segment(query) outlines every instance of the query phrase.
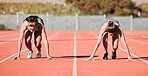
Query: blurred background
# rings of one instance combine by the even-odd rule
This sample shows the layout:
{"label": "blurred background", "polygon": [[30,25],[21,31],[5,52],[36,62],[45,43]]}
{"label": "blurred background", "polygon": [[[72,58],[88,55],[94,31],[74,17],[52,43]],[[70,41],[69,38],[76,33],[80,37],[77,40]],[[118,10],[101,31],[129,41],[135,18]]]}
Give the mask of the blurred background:
{"label": "blurred background", "polygon": [[37,15],[43,19],[45,24],[45,28],[48,30],[100,30],[100,28],[105,20],[108,18],[110,18],[117,19],[120,23],[123,29],[126,30],[134,31],[135,30],[148,30],[148,0],[0,0],[0,30],[20,30],[21,25],[24,19],[29,15]]}

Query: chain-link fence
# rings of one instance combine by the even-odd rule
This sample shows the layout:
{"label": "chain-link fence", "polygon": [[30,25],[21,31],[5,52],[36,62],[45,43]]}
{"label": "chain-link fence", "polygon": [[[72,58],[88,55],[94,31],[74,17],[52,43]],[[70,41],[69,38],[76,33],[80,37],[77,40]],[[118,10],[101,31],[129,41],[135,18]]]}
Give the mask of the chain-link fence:
{"label": "chain-link fence", "polygon": [[[78,14],[71,16],[57,16],[51,15],[47,13],[48,14],[35,14],[37,15],[43,19],[45,24],[45,28],[48,30],[100,30],[101,27],[106,18],[106,16],[104,15],[94,15],[90,16],[80,15],[76,15]],[[115,16],[111,18],[118,20],[121,26],[124,30],[148,30],[148,18],[134,18],[131,16]],[[17,13],[16,15],[5,15],[1,14],[0,17],[0,24],[2,24],[11,29],[15,30],[19,30],[23,21],[28,15],[20,14]]]}

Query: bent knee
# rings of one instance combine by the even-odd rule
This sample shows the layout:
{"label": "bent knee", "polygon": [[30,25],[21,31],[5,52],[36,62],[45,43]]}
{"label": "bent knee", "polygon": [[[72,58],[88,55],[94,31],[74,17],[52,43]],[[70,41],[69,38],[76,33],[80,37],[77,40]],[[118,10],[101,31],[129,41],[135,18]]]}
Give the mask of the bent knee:
{"label": "bent knee", "polygon": [[118,46],[113,46],[113,49],[116,50],[118,49]]}

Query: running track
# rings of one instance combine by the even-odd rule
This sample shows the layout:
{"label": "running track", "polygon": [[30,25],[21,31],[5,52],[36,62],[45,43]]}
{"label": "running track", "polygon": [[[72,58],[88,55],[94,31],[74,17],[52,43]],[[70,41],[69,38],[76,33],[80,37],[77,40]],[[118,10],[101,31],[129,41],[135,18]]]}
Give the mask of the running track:
{"label": "running track", "polygon": [[[28,50],[23,45],[21,56],[21,60],[12,60],[12,58],[16,55],[17,49],[17,40],[19,35],[19,31],[0,31],[0,76],[52,76],[148,76],[148,31],[135,31],[131,32],[129,31],[125,31],[126,39],[127,43],[129,46],[133,59],[133,61],[127,61],[127,55],[124,47],[123,46],[121,40],[119,43],[119,47],[117,51],[117,59],[113,60],[111,58],[111,51],[112,49],[109,43],[109,60],[104,60],[102,59],[104,51],[104,49],[102,45],[102,42],[95,56],[95,61],[92,60],[88,61],[86,60],[90,55],[92,52],[96,42],[99,31],[76,31],[78,32],[72,31],[47,31],[48,39],[48,40],[50,44],[50,52],[51,56],[56,60],[46,60],[45,50],[43,45],[42,49],[42,53],[43,57],[38,59],[35,58],[35,55],[36,51],[34,51],[33,59],[27,59],[26,57]],[[110,39],[109,42],[110,44]],[[33,48],[34,50],[34,45]]]}

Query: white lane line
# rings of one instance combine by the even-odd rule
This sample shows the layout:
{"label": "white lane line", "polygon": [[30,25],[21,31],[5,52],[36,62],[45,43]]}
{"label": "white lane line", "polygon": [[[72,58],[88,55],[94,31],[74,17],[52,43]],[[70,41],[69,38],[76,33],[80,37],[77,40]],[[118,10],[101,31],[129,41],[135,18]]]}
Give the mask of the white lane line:
{"label": "white lane line", "polygon": [[143,44],[148,45],[148,43],[137,40],[133,39],[129,39],[129,40],[139,43]]}
{"label": "white lane line", "polygon": [[140,37],[144,38],[148,38],[148,36],[141,35],[143,36]]}
{"label": "white lane line", "polygon": [[[17,53],[13,54],[10,56],[0,61],[0,63],[1,63],[17,55]],[[27,50],[27,48],[23,50],[22,49],[21,53]]]}
{"label": "white lane line", "polygon": [[[148,62],[145,60],[132,53],[130,52],[131,55],[137,58],[143,62],[147,64],[148,64]],[[127,51],[120,47],[117,47],[124,52],[128,53],[127,52]],[[111,42],[107,42],[110,44],[111,46]],[[134,61],[134,60],[133,59],[133,61]]]}
{"label": "white lane line", "polygon": [[74,56],[73,67],[73,71],[72,76],[77,76],[77,60],[76,55],[77,57],[76,50],[76,30],[74,33]]}
{"label": "white lane line", "polygon": [[[145,60],[139,57],[132,53],[130,53],[131,55],[137,58],[143,62],[147,64],[148,64],[148,62]],[[118,48],[125,52],[127,52],[127,51],[120,47]]]}
{"label": "white lane line", "polygon": [[[4,35],[0,36],[0,38],[9,37],[14,37],[15,34],[6,34],[8,35]],[[17,32],[16,37],[18,34]]]}
{"label": "white lane line", "polygon": [[9,41],[0,42],[0,44],[2,44],[14,41],[18,40],[18,38],[13,38],[15,39],[7,40]]}
{"label": "white lane line", "polygon": [[[17,53],[16,53],[14,54],[13,54],[10,56],[6,58],[5,58],[2,60],[0,62],[1,63],[11,58],[12,58],[12,57],[17,55]],[[61,32],[58,32],[48,37],[48,39],[49,39],[55,36]],[[23,50],[22,49],[21,53],[29,49],[27,49],[27,48]],[[34,48],[34,45],[33,46]]]}

